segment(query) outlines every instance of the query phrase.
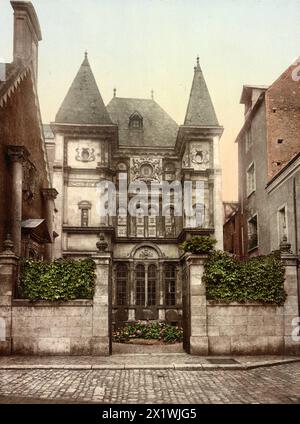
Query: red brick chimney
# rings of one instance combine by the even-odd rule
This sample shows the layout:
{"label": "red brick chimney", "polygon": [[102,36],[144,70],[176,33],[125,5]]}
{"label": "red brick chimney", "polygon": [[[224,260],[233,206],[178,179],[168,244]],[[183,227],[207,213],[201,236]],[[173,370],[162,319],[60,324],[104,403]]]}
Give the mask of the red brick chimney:
{"label": "red brick chimney", "polygon": [[14,61],[22,61],[23,64],[27,66],[31,63],[35,77],[37,80],[38,57],[38,42],[42,40],[42,37],[39,22],[34,8],[31,2],[27,1],[11,1],[12,8],[14,9],[14,53],[13,51]]}

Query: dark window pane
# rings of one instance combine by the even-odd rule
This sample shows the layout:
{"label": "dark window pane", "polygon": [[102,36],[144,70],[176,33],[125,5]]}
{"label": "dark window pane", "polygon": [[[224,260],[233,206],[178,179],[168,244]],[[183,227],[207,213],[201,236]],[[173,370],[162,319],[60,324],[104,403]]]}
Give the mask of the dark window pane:
{"label": "dark window pane", "polygon": [[116,275],[116,301],[117,305],[122,305],[122,306],[127,304],[127,275],[128,277],[127,266],[124,264],[120,264],[117,266]]}
{"label": "dark window pane", "polygon": [[145,304],[145,268],[144,266],[140,264],[141,265],[137,265],[136,270],[136,305],[140,306],[144,306]]}
{"label": "dark window pane", "polygon": [[176,304],[176,270],[175,265],[171,264],[169,264],[165,266],[164,273],[165,295],[165,301],[167,306],[175,306]]}
{"label": "dark window pane", "polygon": [[156,305],[156,289],[157,273],[157,269],[155,265],[150,265],[148,269],[148,306],[152,306]]}

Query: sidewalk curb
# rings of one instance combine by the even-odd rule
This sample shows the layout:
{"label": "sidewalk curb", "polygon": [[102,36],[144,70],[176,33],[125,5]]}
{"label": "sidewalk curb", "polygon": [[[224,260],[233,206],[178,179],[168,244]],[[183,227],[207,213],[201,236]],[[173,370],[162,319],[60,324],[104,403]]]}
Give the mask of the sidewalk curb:
{"label": "sidewalk curb", "polygon": [[62,365],[51,364],[47,365],[41,364],[20,364],[0,365],[0,370],[49,370],[53,369],[58,370],[113,370],[166,370],[189,371],[202,371],[225,370],[249,370],[257,368],[268,367],[292,363],[300,362],[300,358],[295,358],[291,359],[287,359],[247,363],[225,364],[212,364],[208,363],[194,364],[176,364],[176,363],[165,365],[128,365],[124,364],[116,365],[102,364],[96,365],[87,365],[81,364],[68,365],[60,364]]}

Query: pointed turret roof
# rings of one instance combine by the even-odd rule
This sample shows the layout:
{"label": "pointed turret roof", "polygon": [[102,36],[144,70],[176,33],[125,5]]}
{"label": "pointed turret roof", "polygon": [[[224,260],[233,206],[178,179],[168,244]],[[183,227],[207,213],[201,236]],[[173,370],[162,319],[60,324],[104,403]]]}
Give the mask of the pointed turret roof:
{"label": "pointed turret roof", "polygon": [[186,126],[218,126],[219,124],[209,92],[201,69],[198,56],[197,61],[197,65],[194,69],[194,77],[190,95],[190,97],[184,124]]}
{"label": "pointed turret roof", "polygon": [[59,123],[82,124],[108,125],[112,124],[111,120],[103,101],[93,74],[88,60],[87,53],[85,53],[85,58],[62,104],[56,116],[55,122]]}

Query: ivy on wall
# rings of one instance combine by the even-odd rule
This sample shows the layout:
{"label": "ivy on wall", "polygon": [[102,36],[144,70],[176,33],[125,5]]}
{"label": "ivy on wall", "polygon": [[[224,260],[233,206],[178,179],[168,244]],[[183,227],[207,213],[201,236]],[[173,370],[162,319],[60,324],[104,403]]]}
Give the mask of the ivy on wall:
{"label": "ivy on wall", "polygon": [[186,252],[189,252],[195,254],[209,254],[213,249],[217,241],[214,239],[208,236],[194,236],[188,241],[184,241],[181,245],[180,243],[179,247]]}
{"label": "ivy on wall", "polygon": [[51,263],[29,259],[23,260],[21,264],[21,275],[18,293],[21,298],[33,300],[63,301],[75,299],[93,299],[95,279],[95,262],[90,258],[86,259],[77,261],[66,259],[60,259]]}
{"label": "ivy on wall", "polygon": [[211,254],[208,260],[205,264],[204,281],[206,284],[206,291],[207,299],[225,302],[258,302],[281,305],[283,304],[286,298],[286,294],[284,290],[284,282],[285,268],[283,263],[276,255],[262,256],[252,258],[246,261],[240,261],[225,252],[217,251]]}

